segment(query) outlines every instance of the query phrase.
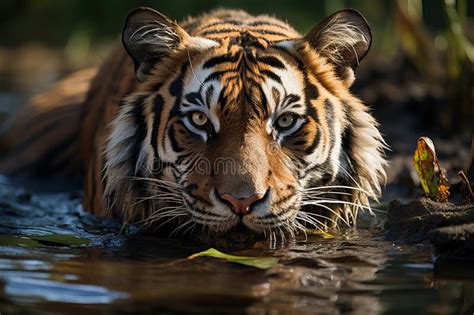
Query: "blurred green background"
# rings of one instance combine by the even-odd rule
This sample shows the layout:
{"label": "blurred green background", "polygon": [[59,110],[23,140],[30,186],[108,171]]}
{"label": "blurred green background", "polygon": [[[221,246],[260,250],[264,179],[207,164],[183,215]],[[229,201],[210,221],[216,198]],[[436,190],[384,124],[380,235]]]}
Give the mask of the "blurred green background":
{"label": "blurred green background", "polygon": [[[0,5],[0,91],[13,92],[17,95],[27,96],[40,91],[68,73],[78,69],[98,64],[109,52],[113,42],[117,39],[128,11],[138,6],[150,6],[179,21],[186,16],[221,7],[243,9],[255,14],[260,13],[273,14],[288,21],[304,34],[326,16],[342,8],[354,8],[362,12],[372,26],[373,36],[373,48],[360,70],[359,83],[373,84],[376,76],[379,81],[391,77],[394,85],[402,86],[406,81],[413,82],[409,89],[413,95],[399,102],[421,101],[430,103],[430,97],[434,99],[435,113],[439,113],[437,123],[444,129],[456,129],[458,121],[467,126],[472,124],[473,91],[474,37],[474,0],[400,0],[386,1],[364,0],[324,0],[320,1],[292,0],[257,1],[253,0],[180,0],[164,1],[104,0],[98,1],[80,0],[1,0]],[[364,95],[367,101],[375,105],[381,101],[379,95]],[[386,94],[393,99],[395,92],[387,90]]]}
{"label": "blurred green background", "polygon": [[29,41],[37,41],[54,46],[71,45],[80,40],[84,45],[115,38],[120,31],[127,12],[133,8],[140,6],[150,6],[175,19],[179,20],[187,16],[218,7],[235,8],[243,9],[255,14],[260,13],[273,14],[287,20],[299,30],[304,33],[326,16],[339,9],[350,7],[360,10],[366,17],[373,28],[376,48],[389,50],[395,46],[394,37],[396,33],[396,14],[401,9],[434,35],[445,32],[453,22],[450,16],[448,7],[455,6],[460,24],[466,23],[467,17],[474,15],[474,1],[466,0],[454,1],[446,0],[409,0],[395,1],[355,0],[326,0],[316,1],[294,0],[253,1],[249,0],[210,0],[202,1],[196,0],[150,1],[122,0],[118,1],[110,0],[93,1],[88,0],[3,0],[0,3],[0,28],[2,32],[0,39],[0,45],[5,46],[17,45]]}

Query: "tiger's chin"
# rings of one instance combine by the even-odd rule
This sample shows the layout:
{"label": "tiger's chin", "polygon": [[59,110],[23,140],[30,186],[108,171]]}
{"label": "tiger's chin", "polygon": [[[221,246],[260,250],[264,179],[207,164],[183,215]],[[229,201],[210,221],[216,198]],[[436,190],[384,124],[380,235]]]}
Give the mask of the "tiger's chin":
{"label": "tiger's chin", "polygon": [[249,248],[257,246],[257,247],[268,248],[268,239],[264,233],[260,233],[252,231],[249,227],[245,226],[241,221],[236,224],[230,228],[224,231],[220,230],[209,233],[202,233],[199,237],[202,242],[211,245],[209,246],[214,246],[230,248]]}
{"label": "tiger's chin", "polygon": [[234,249],[252,248],[263,249],[274,249],[284,247],[298,239],[298,235],[293,232],[276,225],[271,227],[256,224],[252,225],[245,225],[242,220],[230,228],[224,231],[220,230],[209,233],[202,233],[198,235],[194,235],[192,239],[196,239],[196,236],[204,243],[209,245]]}
{"label": "tiger's chin", "polygon": [[202,228],[208,232],[203,234],[205,242],[210,242],[215,244],[233,246],[248,246],[248,244],[257,243],[261,244],[268,243],[272,246],[279,244],[283,244],[287,241],[295,238],[299,231],[303,231],[302,226],[298,224],[296,218],[299,211],[297,210],[288,211],[284,219],[271,215],[270,218],[262,218],[253,213],[241,216],[234,215],[225,222],[218,224],[208,222],[204,224],[198,221],[194,222],[204,227]]}

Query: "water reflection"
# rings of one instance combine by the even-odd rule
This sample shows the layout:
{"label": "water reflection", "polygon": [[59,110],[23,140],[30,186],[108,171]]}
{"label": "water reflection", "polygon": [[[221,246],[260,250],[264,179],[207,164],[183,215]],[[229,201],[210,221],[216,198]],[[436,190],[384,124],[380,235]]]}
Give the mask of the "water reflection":
{"label": "water reflection", "polygon": [[80,304],[108,304],[119,298],[125,298],[129,295],[125,293],[111,291],[103,287],[91,285],[73,284],[62,283],[57,281],[53,281],[40,279],[33,279],[25,277],[10,277],[5,278],[5,283],[3,289],[5,294],[12,297],[14,301],[22,301],[27,303],[44,301]]}
{"label": "water reflection", "polygon": [[[212,313],[235,314],[330,314],[433,313],[441,314],[472,313],[474,297],[474,277],[472,269],[449,265],[432,264],[430,247],[422,246],[407,246],[388,243],[383,240],[383,232],[378,223],[366,225],[357,231],[350,231],[333,239],[323,239],[313,236],[306,240],[298,240],[289,247],[271,251],[251,249],[234,253],[253,256],[272,255],[279,257],[281,262],[277,267],[264,271],[209,258],[185,259],[188,255],[202,250],[203,246],[187,241],[135,235],[131,236],[118,235],[114,223],[92,217],[78,209],[79,199],[58,194],[34,194],[31,199],[20,201],[15,194],[4,194],[0,193],[0,233],[5,235],[0,240],[0,312],[7,314],[37,311],[67,313],[125,313],[208,314]],[[19,235],[56,233],[63,234],[69,233],[90,239],[90,245],[80,247],[50,243],[41,243],[34,248],[12,242],[5,234]],[[58,211],[53,205],[61,205]]]}

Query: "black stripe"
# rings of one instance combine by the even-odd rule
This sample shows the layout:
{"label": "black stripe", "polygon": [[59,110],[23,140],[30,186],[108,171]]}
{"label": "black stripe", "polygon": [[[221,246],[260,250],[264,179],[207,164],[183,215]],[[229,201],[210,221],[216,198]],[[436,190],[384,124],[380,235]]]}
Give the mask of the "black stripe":
{"label": "black stripe", "polygon": [[[170,125],[168,129],[168,136],[170,140],[171,145],[173,150],[178,153],[184,151],[184,149],[180,147],[176,139],[176,135],[174,125]],[[181,125],[183,124],[179,123],[177,124],[181,124]]]}
{"label": "black stripe", "polygon": [[267,30],[253,29],[250,31],[255,32],[256,32],[263,35],[272,35],[284,37],[288,37],[288,35],[284,33],[273,31]]}
{"label": "black stripe", "polygon": [[[333,105],[328,98],[325,101],[325,106],[327,125],[327,131],[329,135],[330,139],[328,144],[329,148],[328,155],[325,161],[319,165],[315,165],[305,171],[308,173],[317,168],[324,173],[322,175],[327,182],[329,177],[330,178],[334,171],[330,162],[330,157],[335,144],[334,127],[334,114]],[[313,142],[314,147],[320,140]],[[309,154],[315,150],[308,152],[309,148],[305,151]],[[321,135],[320,131],[317,138],[320,139]]]}
{"label": "black stripe", "polygon": [[206,104],[209,109],[211,105],[211,103],[210,105],[212,97],[214,93],[214,88],[211,84],[206,91],[205,93],[206,95]]}
{"label": "black stripe", "polygon": [[244,88],[245,97],[248,103],[253,106],[252,109],[253,112],[258,115],[258,114],[262,113],[264,117],[267,117],[269,110],[268,105],[268,101],[263,90],[262,86],[252,79],[247,79],[247,83],[249,87],[255,87],[260,95],[256,95],[253,93],[249,94],[250,88]]}
{"label": "black stripe", "polygon": [[190,92],[192,93],[188,93],[184,96],[186,100],[187,101],[192,104],[197,105],[204,105],[204,100],[203,102],[202,96],[200,92]]}
{"label": "black stripe", "polygon": [[152,88],[153,91],[158,91],[162,88],[163,84],[163,82],[159,82],[159,83],[154,84]]}
{"label": "black stripe", "polygon": [[275,23],[268,21],[256,21],[254,22],[246,24],[249,26],[274,26],[278,27],[282,29],[288,30],[290,29],[285,28],[280,24],[279,23]]}
{"label": "black stripe", "polygon": [[277,75],[271,71],[267,70],[262,70],[260,73],[281,84],[282,84],[282,80],[281,80],[280,76]]}
{"label": "black stripe", "polygon": [[232,33],[236,32],[240,33],[240,30],[236,28],[237,29],[228,28],[224,28],[226,29],[221,29],[209,31],[206,31],[198,34],[202,35],[200,36],[215,35],[225,33]]}
{"label": "black stripe", "polygon": [[224,19],[217,22],[212,23],[205,25],[200,26],[199,29],[198,33],[205,30],[206,29],[214,26],[221,25],[229,24],[237,26],[243,24],[243,22],[238,20],[228,20]]}
{"label": "black stripe", "polygon": [[266,46],[261,43],[261,42],[256,39],[255,40],[251,40],[244,43],[241,45],[247,48],[251,47],[263,50],[267,49],[266,48]]}
{"label": "black stripe", "polygon": [[311,84],[306,78],[305,83],[305,89],[304,89],[306,100],[308,103],[310,100],[314,100],[318,98],[319,96],[319,92],[317,88],[314,84]]}
{"label": "black stripe", "polygon": [[232,62],[230,63],[236,62],[241,58],[240,54],[233,54],[228,53],[220,56],[214,57],[205,62],[203,66],[204,69],[208,69],[227,62]]}
{"label": "black stripe", "polygon": [[318,126],[318,130],[316,132],[316,136],[315,138],[309,147],[305,149],[305,153],[309,155],[310,154],[312,154],[321,140],[321,133],[319,129],[320,126],[318,116],[316,111],[310,104],[306,109],[306,113],[316,121]]}
{"label": "black stripe", "polygon": [[285,65],[276,57],[268,55],[264,55],[266,56],[261,56],[257,57],[258,62],[263,63],[272,67],[280,69],[286,69]]}
{"label": "black stripe", "polygon": [[164,99],[160,94],[156,94],[153,101],[153,108],[152,108],[154,115],[152,130],[151,136],[150,143],[152,147],[154,155],[153,170],[155,172],[162,169],[162,161],[158,153],[158,135],[161,118],[162,113],[164,105]]}
{"label": "black stripe", "polygon": [[[147,96],[141,96],[133,104],[129,105],[134,107],[131,112],[134,118],[135,124],[137,129],[136,130],[132,152],[132,165],[135,166],[138,160],[138,157],[142,147],[145,138],[147,133],[146,118],[143,111],[146,99]],[[137,175],[136,173],[132,175]]]}
{"label": "black stripe", "polygon": [[228,73],[234,72],[234,70],[225,70],[223,71],[218,71],[210,74],[204,81],[206,83],[210,81],[212,81],[218,78],[219,78],[225,74]]}
{"label": "black stripe", "polygon": [[283,103],[288,104],[290,104],[295,103],[301,100],[301,97],[299,95],[293,94],[288,94],[284,99]]}
{"label": "black stripe", "polygon": [[[341,151],[340,152],[339,160],[343,168],[352,175],[354,175],[355,171],[354,170],[354,163],[350,157],[349,153],[351,152],[353,137],[353,133],[352,129],[350,127],[346,128],[342,135]],[[344,177],[348,176],[345,174],[343,174],[343,178]]]}
{"label": "black stripe", "polygon": [[226,106],[227,102],[227,96],[225,92],[225,89],[222,89],[220,93],[218,99],[218,103],[220,104],[220,108],[224,113],[224,107]]}
{"label": "black stripe", "polygon": [[262,106],[264,116],[267,117],[269,113],[269,110],[268,101],[263,90],[263,89],[259,83],[258,85],[257,85],[261,95],[261,108]]}
{"label": "black stripe", "polygon": [[181,67],[179,75],[176,78],[170,85],[169,89],[169,93],[173,96],[177,97],[182,95],[182,88],[183,82],[182,82],[184,74],[187,68],[188,63],[183,63],[183,65]]}
{"label": "black stripe", "polygon": [[[189,64],[189,63],[185,62],[181,67],[179,75],[176,78],[170,85],[169,89],[169,93],[173,96],[175,97],[175,101],[171,110],[169,114],[168,121],[172,119],[174,117],[181,114],[180,106],[182,102],[183,84],[183,78]],[[168,122],[166,122],[167,126]]]}
{"label": "black stripe", "polygon": [[298,140],[300,141],[296,141],[292,143],[293,145],[297,146],[301,146],[306,144],[306,141],[304,140]]}
{"label": "black stripe", "polygon": [[[305,97],[307,106],[306,107],[306,113],[314,119],[318,124],[318,129],[319,127],[320,123],[317,112],[313,106],[310,101],[319,98],[319,92],[316,86],[310,83],[308,79],[306,71],[303,70],[304,75]],[[313,153],[317,146],[320,142],[321,138],[321,134],[320,130],[317,130],[316,136],[312,143],[305,151],[306,154],[310,154]]]}

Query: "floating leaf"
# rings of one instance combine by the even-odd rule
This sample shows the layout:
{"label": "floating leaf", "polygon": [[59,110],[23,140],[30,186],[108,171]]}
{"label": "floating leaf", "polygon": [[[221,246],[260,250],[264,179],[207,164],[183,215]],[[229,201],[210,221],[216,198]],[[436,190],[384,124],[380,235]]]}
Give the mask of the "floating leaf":
{"label": "floating leaf", "polygon": [[226,254],[219,251],[213,248],[208,249],[208,250],[194,254],[188,257],[188,259],[193,259],[199,257],[210,257],[227,260],[227,261],[257,268],[262,269],[267,269],[272,267],[278,264],[278,258],[272,257],[258,257],[238,256]]}
{"label": "floating leaf", "polygon": [[320,236],[322,238],[327,239],[334,238],[334,235],[331,234],[325,231],[318,229],[310,229],[306,230],[306,232],[307,234]]}
{"label": "floating leaf", "polygon": [[86,245],[90,243],[89,239],[67,234],[47,234],[49,235],[33,236],[29,236],[30,239],[34,240],[43,245],[54,246],[75,246]]}
{"label": "floating leaf", "polygon": [[418,140],[417,147],[413,157],[414,165],[420,179],[424,191],[427,196],[435,201],[446,202],[449,197],[449,186],[446,178],[437,158],[434,145],[431,139],[427,137],[420,137]]}
{"label": "floating leaf", "polygon": [[0,246],[17,246],[29,248],[34,248],[42,246],[37,242],[26,237],[13,235],[0,235]]}
{"label": "floating leaf", "polygon": [[62,247],[67,246],[75,246],[86,245],[90,243],[89,239],[78,237],[73,235],[61,234],[51,234],[47,235],[0,235],[0,245],[9,246],[18,246],[32,248],[44,246],[58,246]]}

